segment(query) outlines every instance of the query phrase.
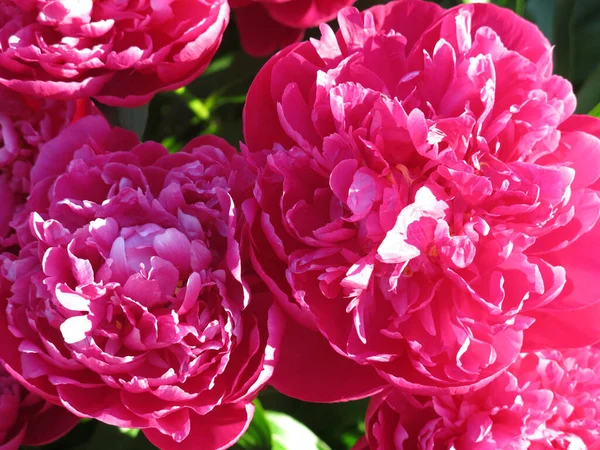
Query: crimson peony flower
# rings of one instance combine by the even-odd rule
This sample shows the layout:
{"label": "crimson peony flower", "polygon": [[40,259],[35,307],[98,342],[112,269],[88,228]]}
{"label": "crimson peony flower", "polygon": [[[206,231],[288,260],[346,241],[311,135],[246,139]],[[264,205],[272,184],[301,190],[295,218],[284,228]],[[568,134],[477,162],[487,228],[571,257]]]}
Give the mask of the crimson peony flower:
{"label": "crimson peony flower", "polygon": [[[2,366],[0,360],[0,450],[18,450],[21,445],[43,445],[58,439],[72,429],[80,419],[63,408],[47,403],[39,396],[29,392],[18,383]],[[6,262],[11,260],[14,256],[3,253],[0,257],[0,296],[4,298],[10,291],[10,286],[3,273],[2,268]]]}
{"label": "crimson peony flower", "polygon": [[70,123],[92,111],[93,105],[87,100],[72,101],[66,102],[36,98],[20,94],[0,86],[0,205],[0,252],[15,245],[17,241],[16,236],[9,224],[22,207],[30,190],[29,174],[38,152],[40,145],[52,139]]}
{"label": "crimson peony flower", "polygon": [[474,393],[456,396],[420,397],[398,391],[391,391],[372,399],[367,412],[366,425],[366,439],[358,444],[354,449],[369,448],[383,450],[424,450],[448,448],[476,450],[493,449],[600,449],[600,381],[597,376],[600,365],[600,349],[587,347],[568,351],[563,354],[557,351],[522,354],[510,368],[484,388]]}
{"label": "crimson peony flower", "polygon": [[[446,11],[429,2],[403,0],[372,8],[363,14],[351,8],[340,12],[338,34],[323,26],[323,38],[286,48],[266,63],[250,89],[244,115],[247,159],[259,172],[253,198],[243,205],[250,229],[252,263],[293,320],[282,345],[282,359],[271,383],[284,393],[304,400],[327,401],[354,398],[374,391],[379,385],[374,374],[405,390],[426,395],[464,393],[487,384],[511,364],[524,347],[534,348],[588,345],[600,339],[600,288],[588,280],[600,277],[600,253],[588,250],[599,242],[600,120],[574,115],[575,99],[569,82],[552,74],[551,46],[536,27],[508,10],[486,4],[463,5]],[[327,346],[357,364],[333,363]]]}
{"label": "crimson peony flower", "polygon": [[258,57],[270,55],[277,50],[302,39],[306,28],[312,28],[333,19],[341,9],[354,3],[354,0],[231,0],[230,4],[235,13],[235,19],[242,47],[249,55]]}
{"label": "crimson peony flower", "polygon": [[52,403],[61,404],[80,417],[90,417],[121,427],[143,428],[148,439],[162,449],[219,449],[231,446],[249,425],[254,408],[251,402],[272,374],[280,332],[276,309],[270,305],[270,297],[250,275],[242,277],[236,230],[236,203],[249,189],[254,179],[246,173],[242,157],[223,140],[209,135],[194,140],[180,152],[170,155],[164,147],[154,142],[139,144],[133,133],[109,126],[103,118],[95,116],[79,120],[43,147],[31,173],[33,190],[27,204],[33,237],[6,271],[12,284],[12,296],[0,299],[0,357],[20,382]]}
{"label": "crimson peony flower", "polygon": [[148,102],[155,93],[178,88],[190,82],[205,70],[218,47],[229,19],[229,7],[226,1],[173,0],[165,1],[141,0],[5,0],[0,5],[0,83],[15,90],[36,96],[60,99],[69,99],[93,96],[103,103],[116,106],[137,106]]}

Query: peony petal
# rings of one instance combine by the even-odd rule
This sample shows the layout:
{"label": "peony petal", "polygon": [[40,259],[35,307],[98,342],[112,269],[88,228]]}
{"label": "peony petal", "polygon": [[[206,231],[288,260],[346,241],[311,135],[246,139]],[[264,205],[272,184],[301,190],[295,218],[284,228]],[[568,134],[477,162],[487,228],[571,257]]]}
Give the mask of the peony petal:
{"label": "peony petal", "polygon": [[[297,324],[292,320],[288,318],[282,344],[280,348],[280,356],[270,383],[278,390],[284,394],[303,401],[321,402],[325,403],[354,400],[367,397],[381,390],[385,383],[377,376],[372,368],[361,366],[341,356],[333,351],[324,337]],[[313,382],[318,379],[318,383]]]}

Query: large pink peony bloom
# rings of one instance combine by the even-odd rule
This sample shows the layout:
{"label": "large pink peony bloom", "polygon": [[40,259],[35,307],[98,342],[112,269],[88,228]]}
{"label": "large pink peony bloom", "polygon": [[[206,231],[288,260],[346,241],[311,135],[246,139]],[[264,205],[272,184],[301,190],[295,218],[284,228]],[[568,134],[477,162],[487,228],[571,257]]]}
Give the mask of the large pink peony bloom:
{"label": "large pink peony bloom", "polygon": [[52,403],[61,404],[80,417],[91,417],[116,426],[143,428],[148,438],[161,449],[219,449],[231,446],[249,425],[253,411],[252,401],[272,373],[280,331],[275,309],[268,293],[260,292],[260,284],[242,273],[236,233],[236,205],[233,199],[245,195],[254,180],[245,171],[242,157],[222,139],[206,136],[194,140],[179,153],[169,154],[163,146],[152,142],[139,144],[133,132],[112,128],[99,116],[81,119],[44,146],[32,171],[33,191],[28,201],[32,242],[23,248],[18,259],[8,266],[8,279],[13,282],[12,295],[0,305],[0,355],[9,370],[20,382]]}
{"label": "large pink peony bloom", "polygon": [[399,450],[466,449],[470,450],[523,449],[539,450],[546,449],[600,449],[600,380],[597,375],[600,368],[600,349],[587,347],[568,351],[563,354],[557,351],[522,354],[508,370],[483,389],[467,395],[422,397],[392,390],[371,400],[367,413],[366,424],[366,438],[355,449]]}
{"label": "large pink peony bloom", "polygon": [[[0,450],[18,450],[21,445],[41,445],[49,443],[63,436],[77,424],[79,418],[70,413],[65,409],[48,403],[37,395],[29,392],[4,370],[0,360]],[[3,268],[14,256],[3,253],[0,257],[0,297],[5,298],[10,291],[10,285],[4,276]]]}
{"label": "large pink peony bloom", "polygon": [[[348,8],[339,15],[340,33],[323,26],[323,38],[289,47],[272,58],[258,75],[249,92],[245,113],[247,160],[259,170],[254,198],[243,205],[249,224],[254,265],[294,322],[284,339],[281,364],[271,382],[286,394],[308,400],[332,400],[355,397],[377,386],[365,371],[374,369],[384,379],[416,394],[461,393],[485,385],[513,362],[526,342],[528,348],[587,345],[600,339],[600,287],[588,280],[600,277],[600,253],[591,250],[599,241],[600,120],[574,115],[575,99],[568,81],[552,75],[551,46],[537,28],[511,12],[488,4],[465,5],[446,11],[431,3],[406,0],[372,8],[363,14]],[[347,379],[348,365],[327,364],[325,343],[362,367],[351,369],[365,377],[354,385]],[[310,335],[312,347],[302,347]]]}
{"label": "large pink peony bloom", "polygon": [[333,19],[341,9],[354,3],[355,0],[231,0],[230,4],[235,13],[235,20],[243,49],[252,56],[268,56],[277,50],[302,39],[306,28],[312,28]]}
{"label": "large pink peony bloom", "polygon": [[142,0],[5,0],[0,3],[0,83],[18,91],[42,97],[69,99],[94,96],[103,103],[118,106],[134,106],[147,103],[156,92],[175,89],[190,82],[204,71],[218,47],[229,19],[229,6],[225,0],[172,0],[164,1]]}
{"label": "large pink peony bloom", "polygon": [[0,206],[0,253],[16,244],[16,236],[9,224],[22,207],[30,190],[29,174],[39,150],[40,145],[57,136],[60,131],[77,118],[88,113],[92,108],[91,102],[84,100],[63,102],[54,100],[40,99],[20,94],[0,86]]}

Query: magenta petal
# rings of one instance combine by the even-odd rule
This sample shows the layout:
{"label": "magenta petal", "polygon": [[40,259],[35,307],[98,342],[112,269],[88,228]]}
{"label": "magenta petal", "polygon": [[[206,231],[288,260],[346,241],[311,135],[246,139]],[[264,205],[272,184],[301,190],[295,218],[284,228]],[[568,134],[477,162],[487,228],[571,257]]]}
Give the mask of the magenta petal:
{"label": "magenta petal", "polygon": [[374,369],[357,364],[335,352],[324,337],[317,332],[308,329],[299,325],[289,318],[280,349],[280,356],[270,383],[278,390],[284,394],[303,401],[326,403],[355,400],[367,397],[380,391],[385,386],[385,382],[377,376]]}
{"label": "magenta petal", "polygon": [[62,384],[56,387],[64,406],[70,411],[82,417],[95,418],[105,423],[121,427],[130,428],[143,428],[148,426],[148,421],[127,410],[120,400],[120,391],[108,387],[94,388],[84,388],[69,384]]}
{"label": "magenta petal", "polygon": [[29,420],[26,434],[23,440],[23,445],[37,446],[45,445],[54,441],[66,434],[79,423],[80,418],[74,415],[62,407],[56,406],[52,406],[42,413]]}
{"label": "magenta petal", "polygon": [[304,29],[300,28],[292,28],[277,22],[271,18],[263,6],[257,2],[252,2],[251,4],[238,8],[234,8],[235,18],[236,24],[240,37],[241,44],[244,51],[250,55],[256,57],[266,56],[273,53],[277,50],[295,42],[301,39],[304,33]]}
{"label": "magenta petal", "polygon": [[163,450],[218,450],[227,448],[234,444],[246,431],[252,419],[254,407],[251,403],[245,404],[237,404],[220,406],[203,416],[194,413],[190,413],[190,432],[186,439],[178,443],[167,436],[154,429],[145,429],[144,433],[151,443]]}
{"label": "magenta petal", "polygon": [[566,269],[567,283],[559,297],[544,308],[532,314],[536,321],[525,333],[525,349],[554,348],[570,348],[586,346],[600,341],[600,285],[594,281],[600,279],[600,253],[594,250],[600,241],[600,225],[596,224],[593,230],[585,234],[572,244],[553,254],[550,262],[556,265],[561,265]]}

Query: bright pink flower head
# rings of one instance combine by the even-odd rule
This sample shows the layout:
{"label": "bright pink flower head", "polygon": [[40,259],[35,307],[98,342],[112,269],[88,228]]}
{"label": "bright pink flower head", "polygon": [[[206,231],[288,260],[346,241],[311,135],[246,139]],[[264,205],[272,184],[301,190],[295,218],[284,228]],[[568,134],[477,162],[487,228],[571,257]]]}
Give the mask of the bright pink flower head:
{"label": "bright pink flower head", "polygon": [[11,297],[2,300],[0,320],[1,357],[22,383],[54,404],[61,404],[80,417],[92,417],[112,425],[145,429],[146,436],[161,449],[220,449],[232,445],[248,426],[253,412],[252,401],[271,375],[279,331],[275,307],[271,307],[269,293],[258,292],[252,279],[242,274],[236,232],[237,213],[234,199],[246,195],[253,181],[236,150],[220,139],[209,135],[194,140],[180,152],[170,155],[164,147],[154,142],[139,144],[133,132],[111,128],[101,116],[81,119],[43,147],[32,173],[33,191],[27,204],[33,241],[24,247],[18,259],[8,266],[8,279],[13,282]]}
{"label": "bright pink flower head", "polygon": [[583,450],[600,448],[600,380],[597,375],[600,368],[600,349],[587,347],[568,351],[562,354],[558,351],[548,351],[520,355],[510,369],[481,390],[467,395],[423,397],[397,391],[389,391],[373,399],[368,409],[366,421],[366,441],[355,447],[383,450],[416,450],[451,449],[488,450],[504,449],[511,450],[574,449]]}
{"label": "bright pink flower head", "polygon": [[5,0],[0,5],[0,84],[31,95],[61,99],[95,97],[103,103],[116,106],[137,106],[148,102],[155,93],[175,89],[190,82],[205,70],[218,47],[229,19],[229,6],[225,0],[36,0]]}
{"label": "bright pink flower head", "polygon": [[306,28],[316,27],[333,19],[341,9],[354,3],[355,0],[231,0],[230,4],[235,13],[235,21],[240,37],[242,48],[249,54],[253,56],[268,56],[277,50],[302,39]]}
{"label": "bright pink flower head", "polygon": [[[65,409],[48,403],[37,395],[29,392],[16,381],[3,367],[0,360],[0,450],[18,450],[21,445],[41,445],[49,443],[63,436],[77,424],[79,418],[70,413]],[[5,298],[10,292],[10,284],[4,275],[4,267],[14,259],[14,255],[6,254],[0,254],[0,297]]]}
{"label": "bright pink flower head", "polygon": [[[508,10],[487,4],[465,5],[446,11],[432,3],[404,0],[373,8],[362,14],[350,8],[339,13],[340,31],[336,34],[323,25],[321,39],[289,47],[272,58],[258,75],[249,92],[244,118],[248,160],[259,172],[253,199],[243,205],[249,225],[254,266],[303,333],[286,333],[282,362],[272,381],[283,393],[309,400],[349,399],[367,391],[366,379],[342,395],[340,381],[349,368],[321,367],[311,361],[329,361],[313,355],[327,350],[315,343],[312,352],[301,348],[307,334],[321,334],[338,353],[362,365],[356,374],[375,369],[385,380],[417,394],[460,393],[482,386],[510,365],[521,351],[525,334],[529,347],[587,345],[600,339],[600,288],[587,280],[599,277],[600,253],[589,251],[599,240],[600,120],[574,115],[575,99],[568,81],[552,75],[551,46],[536,27]],[[330,373],[330,384],[317,394],[311,386],[321,382],[321,371]],[[292,357],[296,348],[305,359]]]}
{"label": "bright pink flower head", "polygon": [[[29,173],[38,153],[40,145],[54,138],[59,132],[80,115],[85,115],[92,107],[90,100],[68,101],[69,102],[36,98],[20,94],[0,85],[0,206],[0,252],[16,244],[16,237],[9,224],[22,207],[30,190]],[[78,112],[78,106],[84,109]]]}

